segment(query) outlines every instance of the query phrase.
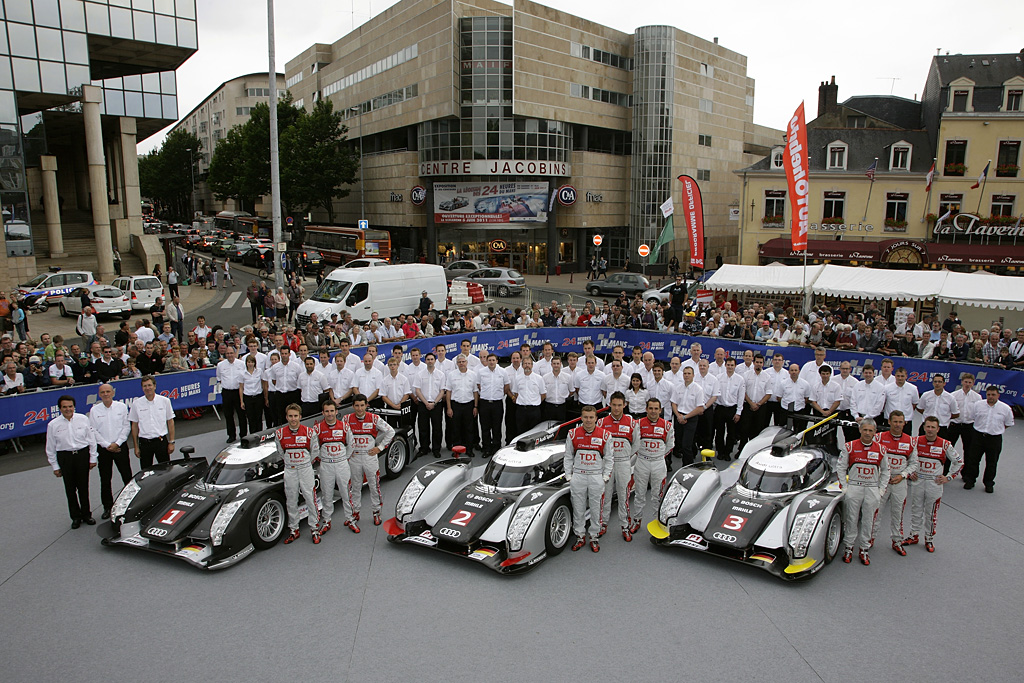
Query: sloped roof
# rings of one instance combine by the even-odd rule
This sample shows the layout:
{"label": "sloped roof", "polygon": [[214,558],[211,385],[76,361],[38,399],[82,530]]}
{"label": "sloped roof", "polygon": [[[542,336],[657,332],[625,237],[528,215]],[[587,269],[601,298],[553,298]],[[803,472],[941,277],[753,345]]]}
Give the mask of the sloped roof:
{"label": "sloped roof", "polygon": [[894,96],[855,96],[846,100],[842,105],[849,108],[894,125],[903,129],[912,130],[921,128],[921,102]]}
{"label": "sloped roof", "polygon": [[1009,54],[936,55],[932,60],[938,72],[941,85],[946,86],[958,78],[970,78],[977,86],[1000,86],[1007,80],[1015,76],[1024,77],[1024,54]]}
{"label": "sloped roof", "polygon": [[[934,157],[932,144],[927,133],[922,130],[897,130],[862,128],[848,129],[822,129],[808,128],[808,145],[810,149],[810,166],[812,172],[847,173],[863,175],[877,156],[879,160],[877,173],[886,173],[889,169],[889,150],[894,143],[904,141],[913,145],[910,172],[915,173],[927,173]],[[826,169],[828,144],[839,140],[848,146],[847,170]],[[770,169],[770,155],[742,170],[757,171],[773,170],[781,174],[783,169]]]}

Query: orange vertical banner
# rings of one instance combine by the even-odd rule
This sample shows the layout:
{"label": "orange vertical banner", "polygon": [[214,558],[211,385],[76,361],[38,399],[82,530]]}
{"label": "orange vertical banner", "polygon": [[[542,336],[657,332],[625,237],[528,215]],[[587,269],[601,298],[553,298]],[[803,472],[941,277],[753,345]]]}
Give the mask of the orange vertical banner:
{"label": "orange vertical banner", "polygon": [[787,126],[787,146],[783,156],[792,209],[792,227],[791,238],[793,251],[806,251],[807,247],[809,216],[808,210],[809,188],[809,161],[804,106],[802,101]]}

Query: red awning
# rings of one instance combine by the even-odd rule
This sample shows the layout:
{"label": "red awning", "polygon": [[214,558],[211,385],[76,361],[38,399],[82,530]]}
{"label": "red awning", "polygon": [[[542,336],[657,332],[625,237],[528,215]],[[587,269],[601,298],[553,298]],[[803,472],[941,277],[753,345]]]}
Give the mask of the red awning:
{"label": "red awning", "polygon": [[[879,242],[820,240],[809,240],[807,255],[808,259],[822,259],[867,262],[873,262],[878,259],[879,251]],[[804,253],[791,250],[791,241],[787,238],[773,238],[760,247],[760,254],[761,258],[784,259],[803,259]]]}
{"label": "red awning", "polygon": [[940,266],[949,265],[984,266],[1024,266],[1024,242],[1018,245],[943,244],[937,243],[928,243],[928,249],[929,261]]}

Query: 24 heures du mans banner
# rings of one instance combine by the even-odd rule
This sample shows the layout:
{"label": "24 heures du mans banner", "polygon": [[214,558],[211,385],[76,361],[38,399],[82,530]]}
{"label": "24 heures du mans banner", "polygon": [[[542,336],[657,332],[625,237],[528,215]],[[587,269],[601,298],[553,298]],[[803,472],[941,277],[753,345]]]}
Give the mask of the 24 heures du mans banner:
{"label": "24 heures du mans banner", "polygon": [[691,256],[690,261],[691,267],[704,269],[704,219],[701,193],[696,181],[688,175],[679,175],[678,180],[683,184],[682,201],[682,212],[687,230],[690,238]]}
{"label": "24 heures du mans banner", "polygon": [[809,216],[808,206],[809,190],[809,164],[804,106],[802,101],[787,125],[787,146],[783,156],[784,164],[792,206],[792,251],[805,251],[807,247]]}

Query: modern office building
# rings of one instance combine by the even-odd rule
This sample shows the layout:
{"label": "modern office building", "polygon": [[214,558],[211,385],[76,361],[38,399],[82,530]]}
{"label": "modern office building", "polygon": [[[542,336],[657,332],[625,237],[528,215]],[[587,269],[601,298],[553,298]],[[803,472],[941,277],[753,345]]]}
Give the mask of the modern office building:
{"label": "modern office building", "polygon": [[[653,246],[665,224],[659,206],[671,196],[681,202],[680,173],[697,179],[704,197],[707,259],[736,260],[740,187],[731,171],[751,163],[781,139],[782,132],[753,125],[754,83],[746,73],[746,56],[670,26],[644,26],[629,34],[526,0],[515,0],[511,6],[489,0],[403,0],[332,44],[314,44],[286,64],[286,84],[296,101],[306,106],[327,97],[346,115],[350,138],[362,147],[362,184],[336,203],[335,220],[348,226],[365,217],[373,228],[387,229],[404,259],[424,251],[431,262],[446,250],[536,273],[583,264],[593,254],[592,237],[603,235],[601,251],[615,265],[640,263],[635,249],[643,242]],[[685,265],[690,247],[683,229],[676,228],[676,241],[661,252],[661,264],[676,254]]]}
{"label": "modern office building", "polygon": [[195,0],[3,0],[0,40],[0,158],[3,170],[0,185],[6,247],[0,255],[0,282],[5,288],[28,279],[37,271],[36,257],[60,259],[95,255],[94,273],[106,279],[113,275],[113,247],[128,252],[132,234],[142,235],[136,143],[178,119],[175,70],[198,49]]}
{"label": "modern office building", "polygon": [[[269,84],[267,72],[243,75],[222,83],[180,120],[169,132],[183,130],[197,137],[201,143],[201,152],[197,152],[195,157],[196,209],[204,214],[212,215],[223,210],[238,210],[234,199],[218,200],[208,189],[205,180],[209,167],[211,156],[219,141],[224,138],[229,130],[248,121],[252,107],[261,102],[266,103],[269,93]],[[251,212],[252,207],[248,207],[250,212],[269,215],[272,211],[267,196]],[[283,74],[277,73],[277,86],[280,93],[285,93],[285,79]]]}
{"label": "modern office building", "polygon": [[[984,269],[1004,274],[1024,273],[1024,239],[1020,203],[1024,188],[1020,172],[1020,152],[1024,131],[1024,53],[984,55],[936,55],[932,60],[920,101],[888,96],[857,96],[838,104],[838,87],[833,80],[820,86],[817,118],[808,122],[811,192],[808,262],[912,268]],[[749,264],[803,263],[803,253],[791,252],[790,230],[791,211],[780,143],[764,159],[735,173],[743,182],[741,229],[741,262]],[[935,165],[929,192],[928,172]],[[866,175],[873,163],[873,178]]]}

